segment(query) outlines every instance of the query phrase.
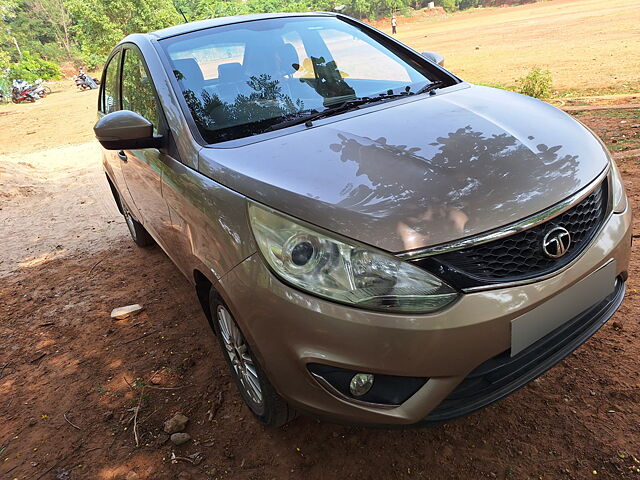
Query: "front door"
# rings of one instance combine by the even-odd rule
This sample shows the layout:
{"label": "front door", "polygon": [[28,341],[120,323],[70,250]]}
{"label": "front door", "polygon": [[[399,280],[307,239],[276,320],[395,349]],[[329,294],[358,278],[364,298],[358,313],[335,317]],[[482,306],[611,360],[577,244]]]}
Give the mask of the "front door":
{"label": "front door", "polygon": [[[156,241],[165,246],[163,231],[169,223],[169,215],[166,203],[162,196],[162,178],[167,158],[165,153],[155,148],[131,150],[116,152],[120,159],[125,181],[136,208],[139,220]],[[136,46],[130,45],[123,48],[123,56],[121,83],[121,95],[122,109],[133,111],[139,114],[151,122],[154,127],[154,135],[164,133],[165,128],[163,117],[151,79],[146,71],[142,56]]]}
{"label": "front door", "polygon": [[[120,95],[119,80],[121,61],[121,49],[112,54],[105,67],[105,71],[100,89],[100,99],[98,116],[101,118],[120,109]],[[111,179],[117,188],[120,201],[124,203],[126,208],[131,211],[135,208],[124,179],[120,158],[116,151],[104,149],[102,149],[103,157],[107,164],[111,175]]]}

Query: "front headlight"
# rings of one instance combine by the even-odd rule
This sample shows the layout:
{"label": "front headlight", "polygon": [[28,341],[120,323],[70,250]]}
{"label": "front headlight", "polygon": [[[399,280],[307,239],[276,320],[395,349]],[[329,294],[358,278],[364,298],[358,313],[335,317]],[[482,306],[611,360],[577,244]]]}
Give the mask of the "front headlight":
{"label": "front headlight", "polygon": [[624,212],[627,207],[627,200],[621,175],[615,162],[612,158],[611,161],[611,167],[613,198],[613,209],[614,213],[620,213]]}
{"label": "front headlight", "polygon": [[349,241],[336,239],[311,227],[304,226],[293,219],[250,202],[249,217],[253,232],[262,255],[275,274],[287,283],[320,297],[366,309],[407,313],[427,313],[440,309],[454,301],[459,296],[455,290],[431,274],[389,255]]}

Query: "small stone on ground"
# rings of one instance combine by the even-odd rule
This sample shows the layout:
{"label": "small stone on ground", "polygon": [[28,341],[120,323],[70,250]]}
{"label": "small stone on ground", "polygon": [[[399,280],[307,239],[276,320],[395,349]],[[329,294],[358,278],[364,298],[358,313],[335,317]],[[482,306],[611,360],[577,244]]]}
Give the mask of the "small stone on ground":
{"label": "small stone on ground", "polygon": [[173,417],[168,420],[164,422],[164,431],[168,434],[172,434],[184,431],[187,424],[190,419],[181,413],[176,413]]}
{"label": "small stone on ground", "polygon": [[123,319],[136,314],[142,311],[143,307],[138,304],[135,304],[122,307],[114,308],[111,313],[111,318],[116,320]]}
{"label": "small stone on ground", "polygon": [[182,432],[184,433],[176,433],[172,434],[170,438],[172,443],[175,445],[181,445],[191,440],[191,436],[187,433]]}

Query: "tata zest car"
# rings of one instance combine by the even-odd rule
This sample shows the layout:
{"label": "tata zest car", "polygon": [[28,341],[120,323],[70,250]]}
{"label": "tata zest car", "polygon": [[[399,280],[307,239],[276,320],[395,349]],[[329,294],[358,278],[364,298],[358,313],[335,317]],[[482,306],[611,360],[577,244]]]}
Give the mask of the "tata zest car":
{"label": "tata zest car", "polygon": [[264,424],[283,425],[297,410],[337,421],[374,425],[409,424],[450,419],[481,408],[531,381],[582,344],[610,318],[623,300],[631,244],[631,215],[618,170],[601,142],[587,128],[552,106],[522,95],[466,83],[424,56],[369,26],[342,15],[302,13],[219,18],[126,37],[110,54],[102,79],[96,136],[104,148],[104,169],[116,201],[138,246],[158,244],[192,283],[216,334],[245,403]]}

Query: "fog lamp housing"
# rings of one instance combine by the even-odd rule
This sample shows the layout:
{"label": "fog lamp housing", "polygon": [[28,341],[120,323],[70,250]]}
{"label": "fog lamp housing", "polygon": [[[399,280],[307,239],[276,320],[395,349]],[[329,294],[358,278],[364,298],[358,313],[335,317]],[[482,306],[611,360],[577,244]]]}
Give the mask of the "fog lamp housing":
{"label": "fog lamp housing", "polygon": [[309,363],[307,367],[312,376],[327,390],[332,394],[344,400],[370,404],[374,406],[392,407],[400,405],[411,397],[427,382],[428,378],[424,377],[411,377],[376,374],[346,369],[318,363]]}

